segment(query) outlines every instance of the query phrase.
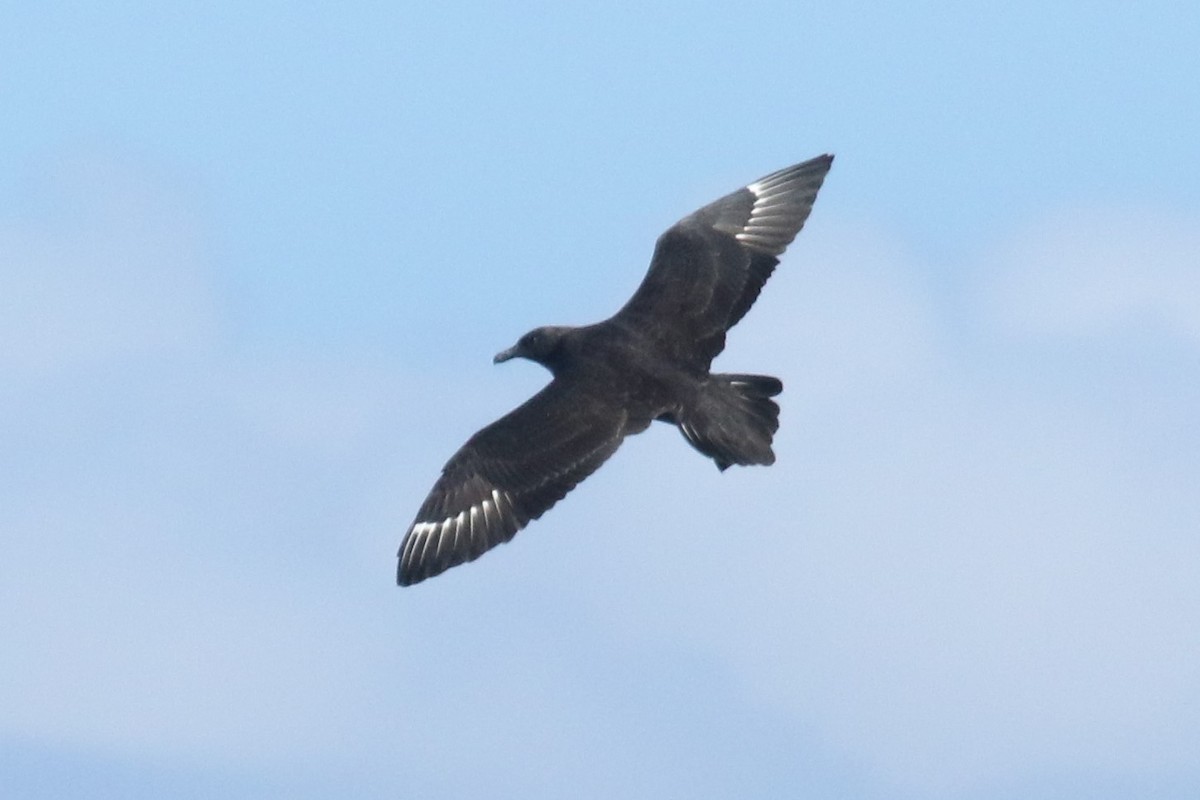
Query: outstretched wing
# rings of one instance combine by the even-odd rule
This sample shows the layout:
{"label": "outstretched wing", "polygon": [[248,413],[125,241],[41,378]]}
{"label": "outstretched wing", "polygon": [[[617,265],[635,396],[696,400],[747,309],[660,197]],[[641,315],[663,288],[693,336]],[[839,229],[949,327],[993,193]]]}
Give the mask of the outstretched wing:
{"label": "outstretched wing", "polygon": [[411,585],[480,556],[484,551],[509,540],[530,521],[544,513],[613,454],[625,436],[626,412],[599,399],[579,382],[557,378],[524,404],[475,434],[447,463],[400,546],[397,580],[400,585]]}
{"label": "outstretched wing", "polygon": [[647,275],[629,302],[613,318],[642,331],[675,357],[705,369],[724,347],[725,333],[746,314],[777,264],[778,259],[803,226],[834,157],[824,155],[771,174],[696,211],[670,228],[659,238]]}

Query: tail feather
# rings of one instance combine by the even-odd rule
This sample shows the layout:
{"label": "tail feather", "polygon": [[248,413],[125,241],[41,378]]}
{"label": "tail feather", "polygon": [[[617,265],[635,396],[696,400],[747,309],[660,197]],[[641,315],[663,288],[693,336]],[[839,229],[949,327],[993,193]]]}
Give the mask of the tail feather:
{"label": "tail feather", "polygon": [[771,447],[773,434],[778,430],[779,407],[771,398],[782,392],[782,383],[775,377],[743,374],[713,374],[703,386],[694,405],[681,411],[678,424],[686,440],[702,453],[714,459],[719,469],[723,471],[733,464],[746,465],[754,464],[771,465],[776,459]]}

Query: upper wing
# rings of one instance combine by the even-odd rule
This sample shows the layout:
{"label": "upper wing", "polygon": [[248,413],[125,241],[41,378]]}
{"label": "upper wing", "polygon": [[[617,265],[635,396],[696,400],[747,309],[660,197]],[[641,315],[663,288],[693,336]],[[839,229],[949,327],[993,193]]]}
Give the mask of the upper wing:
{"label": "upper wing", "polygon": [[725,332],[745,315],[777,264],[778,258],[804,225],[834,156],[824,155],[771,174],[698,210],[674,225],[659,238],[648,273],[630,301],[613,317],[646,333],[676,357],[707,369],[710,362],[724,347]]}
{"label": "upper wing", "polygon": [[484,551],[509,540],[531,520],[539,517],[613,454],[624,438],[625,411],[604,403],[577,382],[557,378],[524,404],[475,434],[446,464],[441,475],[420,509],[400,548],[397,580],[400,585],[410,585],[480,556]]}

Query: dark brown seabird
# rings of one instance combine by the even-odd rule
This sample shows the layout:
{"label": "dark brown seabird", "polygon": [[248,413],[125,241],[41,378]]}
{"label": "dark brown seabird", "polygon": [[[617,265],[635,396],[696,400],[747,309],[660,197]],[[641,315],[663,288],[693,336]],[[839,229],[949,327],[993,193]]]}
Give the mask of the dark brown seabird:
{"label": "dark brown seabird", "polygon": [[747,313],[783,253],[805,223],[834,156],[824,155],[763,177],[682,219],[659,237],[647,275],[626,305],[608,320],[584,327],[542,326],[522,336],[514,346],[494,356],[496,363],[522,356],[550,369],[553,380],[523,405],[473,435],[447,463],[404,538],[399,553],[398,584],[411,585],[480,556],[540,516],[610,457],[628,435],[640,433],[655,419],[676,425],[689,443],[723,470],[732,465],[773,464],[772,436],[778,428],[778,405],[770,399],[782,391],[782,382],[771,376],[709,373],[711,360],[724,349],[726,333]]}

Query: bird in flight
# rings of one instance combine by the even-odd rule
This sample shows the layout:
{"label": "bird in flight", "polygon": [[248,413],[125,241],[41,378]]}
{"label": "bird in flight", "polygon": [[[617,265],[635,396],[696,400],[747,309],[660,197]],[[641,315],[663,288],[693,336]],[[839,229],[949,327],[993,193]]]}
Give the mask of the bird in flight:
{"label": "bird in flight", "polygon": [[724,470],[731,465],[773,464],[772,436],[778,428],[778,405],[771,399],[783,390],[779,379],[763,375],[710,373],[711,360],[724,349],[726,332],[746,314],[782,255],[804,224],[834,157],[824,155],[770,174],[702,208],[676,223],[659,237],[646,277],[625,306],[604,322],[581,327],[549,326],[532,330],[494,358],[496,364],[519,356],[546,366],[554,377],[543,389],[513,411],[477,432],[450,458],[406,534],[399,551],[398,584],[411,585],[480,556],[539,517],[606,461],[628,435],[639,433],[657,419],[677,426],[688,443]]}

